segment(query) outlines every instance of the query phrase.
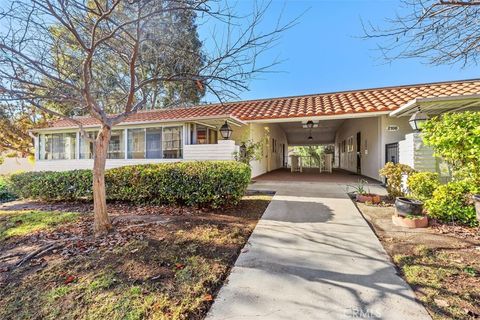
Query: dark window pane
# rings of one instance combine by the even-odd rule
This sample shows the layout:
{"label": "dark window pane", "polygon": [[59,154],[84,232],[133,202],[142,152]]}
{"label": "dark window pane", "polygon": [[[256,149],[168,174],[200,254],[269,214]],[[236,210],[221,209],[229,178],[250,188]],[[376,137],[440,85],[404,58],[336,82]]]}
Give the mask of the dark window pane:
{"label": "dark window pane", "polygon": [[145,157],[145,129],[128,129],[128,158],[131,159],[144,159]]}
{"label": "dark window pane", "polygon": [[75,159],[76,137],[76,133],[58,133],[56,134],[45,134],[40,136],[40,160],[54,160]]}
{"label": "dark window pane", "polygon": [[197,125],[197,144],[206,144],[208,143],[207,138],[207,128],[204,126]]}
{"label": "dark window pane", "polygon": [[160,128],[150,128],[146,129],[146,158],[151,159],[158,159],[162,158],[162,129]]}
{"label": "dark window pane", "polygon": [[[94,142],[84,138],[80,135],[80,159],[93,159],[95,146]],[[89,139],[95,140],[98,133],[99,132],[87,132],[87,135]]]}
{"label": "dark window pane", "polygon": [[108,149],[107,158],[110,159],[124,159],[125,157],[125,152],[124,131],[122,130],[115,130],[111,132],[111,137]]}
{"label": "dark window pane", "polygon": [[165,127],[163,130],[163,158],[172,159],[177,159],[182,158],[182,127],[181,126],[177,127]]}

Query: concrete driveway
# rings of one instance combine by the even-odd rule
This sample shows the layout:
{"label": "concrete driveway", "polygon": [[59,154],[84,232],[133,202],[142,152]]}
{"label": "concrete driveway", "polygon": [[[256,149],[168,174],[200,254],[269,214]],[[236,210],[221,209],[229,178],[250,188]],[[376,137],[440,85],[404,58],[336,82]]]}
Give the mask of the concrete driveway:
{"label": "concrete driveway", "polygon": [[415,299],[412,290],[398,275],[377,238],[345,193],[345,184],[332,182],[288,182],[263,180],[251,185],[254,190],[271,190],[277,192],[238,259],[226,283],[221,290],[207,317],[208,320],[227,319],[395,319],[401,320],[430,319],[424,308]]}

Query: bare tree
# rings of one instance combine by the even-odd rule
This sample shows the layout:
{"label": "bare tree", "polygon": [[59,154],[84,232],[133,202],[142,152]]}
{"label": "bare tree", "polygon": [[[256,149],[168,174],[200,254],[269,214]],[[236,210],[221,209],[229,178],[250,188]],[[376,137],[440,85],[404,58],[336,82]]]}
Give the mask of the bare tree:
{"label": "bare tree", "polygon": [[[264,66],[258,64],[257,57],[273,46],[283,31],[290,27],[294,21],[284,24],[277,23],[269,32],[259,32],[259,26],[268,11],[269,5],[256,5],[249,16],[238,16],[227,1],[185,0],[14,0],[0,6],[0,102],[11,104],[27,103],[44,112],[66,119],[78,125],[83,137],[88,140],[88,135],[78,120],[58,112],[57,105],[70,104],[97,119],[101,127],[95,141],[93,177],[94,231],[98,236],[113,229],[107,212],[105,188],[105,168],[108,148],[112,127],[123,121],[130,115],[145,107],[157,83],[182,82],[195,82],[199,87],[204,88],[221,100],[234,97],[247,88],[251,78],[275,65],[276,60]],[[153,68],[149,49],[153,42],[156,50],[175,51],[182,55],[183,47],[173,48],[173,43],[165,43],[161,46],[163,28],[168,28],[168,19],[163,19],[167,12],[188,10],[197,14],[201,22],[212,21],[226,31],[221,37],[217,34],[212,35],[216,45],[210,50],[204,50],[198,59],[204,59],[202,68],[194,74],[187,73],[184,68],[173,68],[167,73],[164,68]]]}
{"label": "bare tree", "polygon": [[476,65],[480,49],[480,1],[476,0],[403,0],[402,14],[398,14],[393,18],[386,20],[387,27],[377,27],[370,23],[364,27],[365,38],[379,38],[383,41],[377,45],[386,60],[406,58],[419,58],[424,59],[429,63],[437,65],[444,64],[455,64],[459,63],[463,66],[470,64]]}

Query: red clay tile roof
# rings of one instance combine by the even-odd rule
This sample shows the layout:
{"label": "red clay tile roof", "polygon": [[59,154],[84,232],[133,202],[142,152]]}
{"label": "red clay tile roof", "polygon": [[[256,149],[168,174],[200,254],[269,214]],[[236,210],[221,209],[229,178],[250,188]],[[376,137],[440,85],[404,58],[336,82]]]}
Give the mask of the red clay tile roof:
{"label": "red clay tile roof", "polygon": [[[227,103],[223,105],[215,104],[186,108],[181,108],[162,110],[142,111],[130,116],[124,123],[170,121],[192,119],[229,115],[244,121],[268,119],[293,118],[313,116],[321,116],[388,111],[393,111],[414,98],[424,98],[458,96],[480,94],[480,79],[400,86],[368,89],[277,98],[243,101]],[[73,123],[67,120],[60,120],[52,123],[50,127],[58,128],[75,127]],[[84,126],[97,125],[98,121],[89,117],[78,117]]]}

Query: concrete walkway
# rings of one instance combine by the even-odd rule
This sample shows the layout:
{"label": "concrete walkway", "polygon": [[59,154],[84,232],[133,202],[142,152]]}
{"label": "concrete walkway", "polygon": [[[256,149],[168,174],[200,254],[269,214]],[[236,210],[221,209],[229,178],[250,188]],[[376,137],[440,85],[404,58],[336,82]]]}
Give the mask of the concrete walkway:
{"label": "concrete walkway", "polygon": [[410,288],[397,274],[381,244],[345,193],[345,185],[334,183],[261,181],[251,185],[253,189],[278,191],[238,259],[226,283],[220,292],[207,317],[208,320],[227,319],[393,319],[403,320],[430,319],[424,308],[416,301]]}

